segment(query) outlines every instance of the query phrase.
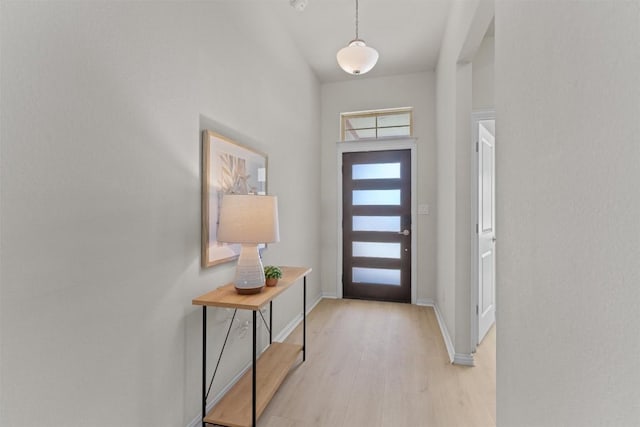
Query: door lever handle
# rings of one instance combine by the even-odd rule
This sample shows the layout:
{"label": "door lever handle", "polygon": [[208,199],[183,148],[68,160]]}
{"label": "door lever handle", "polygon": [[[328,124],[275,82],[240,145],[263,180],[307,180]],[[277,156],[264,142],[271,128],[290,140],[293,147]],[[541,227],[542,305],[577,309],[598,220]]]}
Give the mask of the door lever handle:
{"label": "door lever handle", "polygon": [[405,230],[398,232],[398,234],[406,236],[409,236],[410,232],[408,229],[405,229]]}
{"label": "door lever handle", "polygon": [[492,242],[496,242],[497,238],[495,236],[493,237],[492,238]]}

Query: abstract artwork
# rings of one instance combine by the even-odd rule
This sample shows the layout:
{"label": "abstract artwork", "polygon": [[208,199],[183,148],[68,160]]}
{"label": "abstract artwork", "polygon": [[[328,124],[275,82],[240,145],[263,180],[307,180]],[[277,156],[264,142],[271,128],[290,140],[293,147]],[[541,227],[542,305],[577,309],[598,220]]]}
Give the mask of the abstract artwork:
{"label": "abstract artwork", "polygon": [[224,194],[266,194],[267,158],[265,154],[245,147],[226,137],[209,130],[204,130],[202,136],[202,240],[201,263],[203,267],[208,267],[237,259],[240,252],[240,245],[218,242],[216,238],[221,200]]}

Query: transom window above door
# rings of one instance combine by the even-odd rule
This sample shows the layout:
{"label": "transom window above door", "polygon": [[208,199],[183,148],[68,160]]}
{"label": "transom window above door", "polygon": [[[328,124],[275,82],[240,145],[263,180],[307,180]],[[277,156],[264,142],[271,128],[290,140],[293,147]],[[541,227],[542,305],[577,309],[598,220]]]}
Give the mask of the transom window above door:
{"label": "transom window above door", "polygon": [[408,137],[413,135],[413,126],[412,107],[344,113],[341,114],[341,141],[347,141],[368,140],[381,138],[404,137]]}

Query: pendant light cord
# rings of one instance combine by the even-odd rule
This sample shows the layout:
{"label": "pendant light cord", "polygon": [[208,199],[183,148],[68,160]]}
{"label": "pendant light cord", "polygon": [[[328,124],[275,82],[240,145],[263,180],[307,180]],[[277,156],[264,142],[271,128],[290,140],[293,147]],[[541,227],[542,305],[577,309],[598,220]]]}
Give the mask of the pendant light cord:
{"label": "pendant light cord", "polygon": [[356,0],[356,20],[355,24],[356,32],[356,40],[359,40],[359,36],[358,27],[359,23],[358,14],[358,8],[359,10],[358,4],[358,0]]}

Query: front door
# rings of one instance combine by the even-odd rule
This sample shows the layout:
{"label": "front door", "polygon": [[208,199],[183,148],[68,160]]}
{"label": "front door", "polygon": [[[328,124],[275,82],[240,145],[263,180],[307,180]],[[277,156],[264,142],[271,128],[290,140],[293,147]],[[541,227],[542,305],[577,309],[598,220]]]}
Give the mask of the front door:
{"label": "front door", "polygon": [[495,129],[495,120],[481,120],[478,125],[478,195],[478,257],[478,296],[478,342],[479,344],[495,321],[495,184],[495,138],[490,129]]}
{"label": "front door", "polygon": [[350,298],[406,302],[411,302],[411,150],[394,150],[386,151],[343,153],[343,297]]}

